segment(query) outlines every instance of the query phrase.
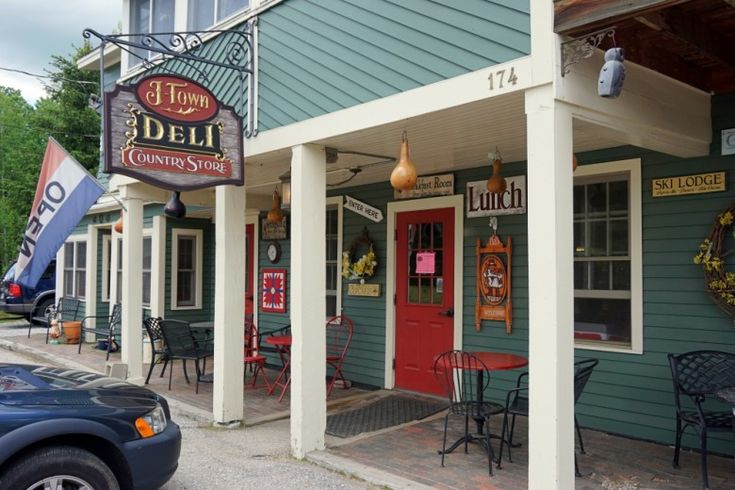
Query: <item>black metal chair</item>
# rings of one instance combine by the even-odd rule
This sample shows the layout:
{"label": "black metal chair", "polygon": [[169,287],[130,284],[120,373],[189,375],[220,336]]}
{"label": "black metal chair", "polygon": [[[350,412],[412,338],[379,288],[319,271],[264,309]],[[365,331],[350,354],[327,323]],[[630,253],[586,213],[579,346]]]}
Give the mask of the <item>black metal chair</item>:
{"label": "black metal chair", "polygon": [[[117,343],[117,338],[120,334],[121,322],[121,305],[118,303],[113,306],[112,313],[108,316],[87,316],[81,320],[81,335],[79,343],[78,353],[81,353],[81,349],[83,342],[85,333],[94,333],[98,341],[103,340],[107,343],[106,352],[106,360],[109,360],[110,353],[116,349]],[[106,320],[103,326],[97,326],[97,320]],[[90,326],[87,322],[95,320],[94,326]]]}
{"label": "black metal chair", "polygon": [[[195,361],[196,377],[196,391],[197,395],[199,383],[206,370],[206,359],[214,356],[212,343],[195,339],[188,322],[173,320],[160,320],[159,324],[166,344],[168,360],[172,362],[172,366],[169,367],[169,383],[168,388],[171,389],[171,383],[173,367],[173,361],[178,360],[182,360],[184,367],[184,372],[187,383],[190,383],[186,369],[186,361],[191,360]],[[202,365],[201,370],[199,363],[201,359]]]}
{"label": "black metal chair", "polygon": [[[462,443],[466,454],[468,451],[468,443],[476,441],[482,443],[488,454],[489,475],[493,474],[492,464],[494,457],[489,426],[490,416],[503,413],[504,407],[497,403],[484,400],[484,393],[490,383],[490,372],[481,360],[470,353],[457,350],[444,352],[435,360],[433,368],[435,377],[444,393],[449,397],[449,409],[445,417],[443,443],[440,453],[442,457],[440,466],[444,466],[445,455],[451,452]],[[447,428],[450,415],[456,415],[464,418],[464,435],[447,450]],[[485,434],[472,435],[469,430],[470,419],[474,419],[478,424],[478,432],[485,426]]]}
{"label": "black metal chair", "polygon": [[163,362],[163,368],[159,377],[164,375],[169,360],[168,357],[168,350],[167,350],[160,325],[161,317],[150,317],[143,320],[143,324],[150,341],[151,349],[151,361],[148,374],[146,378],[145,384],[148,384],[154,367],[158,363]]}
{"label": "black metal chair", "polygon": [[[502,433],[504,437],[507,433],[507,438],[501,438],[499,461],[502,460],[504,445],[508,444],[508,459],[512,462],[511,450],[516,416],[528,416],[529,411],[528,384],[528,372],[524,372],[518,376],[516,388],[509,391],[506,396],[506,401]],[[599,361],[595,358],[574,362],[574,405],[579,400],[592,373]],[[582,436],[577,418],[575,413],[574,422],[581,453],[585,454]],[[581,476],[578,467],[575,453],[575,476]],[[509,414],[512,417],[509,428],[508,421]]]}
{"label": "black metal chair", "polygon": [[707,399],[712,398],[719,389],[735,385],[735,354],[721,351],[702,350],[683,353],[678,355],[667,354],[671,370],[674,390],[676,414],[676,435],[673,464],[674,468],[678,468],[682,436],[687,427],[693,427],[700,436],[700,463],[704,489],[709,489],[707,466],[707,431],[733,431],[733,417],[732,410],[714,411],[705,406]]}

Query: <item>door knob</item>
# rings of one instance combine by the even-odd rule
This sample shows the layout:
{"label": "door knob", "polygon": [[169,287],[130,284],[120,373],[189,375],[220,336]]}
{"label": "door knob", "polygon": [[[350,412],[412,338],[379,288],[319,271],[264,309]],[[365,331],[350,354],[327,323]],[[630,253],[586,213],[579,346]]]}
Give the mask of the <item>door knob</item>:
{"label": "door knob", "polygon": [[438,314],[442,316],[453,317],[454,315],[454,309],[452,308],[448,308],[447,310],[438,312],[440,313]]}

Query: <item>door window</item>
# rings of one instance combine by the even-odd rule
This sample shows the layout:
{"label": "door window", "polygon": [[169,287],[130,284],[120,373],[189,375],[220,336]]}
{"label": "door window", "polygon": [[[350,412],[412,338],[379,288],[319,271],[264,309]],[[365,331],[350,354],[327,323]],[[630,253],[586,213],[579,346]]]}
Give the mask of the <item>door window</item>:
{"label": "door window", "polygon": [[425,222],[423,223],[412,223],[408,225],[408,274],[407,303],[420,305],[441,305],[443,301],[443,259],[444,255],[443,244],[443,222]]}

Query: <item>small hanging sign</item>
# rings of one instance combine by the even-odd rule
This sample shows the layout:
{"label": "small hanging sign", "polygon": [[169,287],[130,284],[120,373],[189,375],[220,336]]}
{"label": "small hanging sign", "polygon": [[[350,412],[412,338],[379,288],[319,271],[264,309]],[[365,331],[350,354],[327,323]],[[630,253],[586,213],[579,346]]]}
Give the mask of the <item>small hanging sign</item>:
{"label": "small hanging sign", "polygon": [[416,265],[415,269],[418,274],[435,274],[435,252],[431,252],[418,252],[416,256]]}
{"label": "small hanging sign", "polygon": [[501,193],[492,193],[487,190],[487,180],[467,182],[466,201],[467,205],[466,210],[466,214],[467,218],[516,214],[526,214],[526,197],[527,195],[525,175],[506,177],[507,189]]}
{"label": "small hanging sign", "polygon": [[383,215],[381,210],[349,196],[345,195],[344,208],[345,208],[357,214],[377,223],[383,220]]}
{"label": "small hanging sign", "polygon": [[[479,238],[476,243],[476,255],[477,265],[476,284],[477,294],[475,306],[475,327],[479,332],[482,320],[505,321],[507,334],[511,334],[512,320],[512,302],[510,298],[511,288],[511,271],[512,239],[508,236],[507,247],[503,245],[499,237],[493,233],[485,246],[481,246]],[[505,255],[505,262],[502,260]]]}
{"label": "small hanging sign", "polygon": [[405,190],[394,189],[394,199],[405,199],[416,198],[440,195],[454,195],[454,174],[440,174],[442,175],[424,176],[418,177],[416,184],[413,189]]}

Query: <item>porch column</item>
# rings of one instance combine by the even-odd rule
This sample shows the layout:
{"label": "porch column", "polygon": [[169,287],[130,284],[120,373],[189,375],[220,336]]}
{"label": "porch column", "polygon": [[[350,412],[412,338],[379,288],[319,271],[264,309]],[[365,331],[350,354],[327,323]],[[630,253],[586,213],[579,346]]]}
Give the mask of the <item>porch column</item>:
{"label": "porch column", "polygon": [[325,263],[326,259],[326,221],[325,217],[326,201],[326,164],[324,148],[312,145],[300,145],[292,148],[291,171],[292,175],[291,226],[290,314],[293,340],[291,354],[291,446],[294,457],[301,459],[310,451],[323,449],[325,445],[326,413],[326,333],[325,329],[326,293]]}
{"label": "porch column", "polygon": [[552,84],[527,90],[525,98],[527,121],[528,183],[529,196],[528,217],[529,318],[529,398],[529,489],[574,489],[574,467],[573,334],[573,236],[572,209],[573,191],[572,168],[572,117],[569,108],[562,103],[554,100]]}
{"label": "porch column", "polygon": [[127,364],[129,382],[140,385],[144,385],[143,364],[142,308],[142,263],[143,241],[143,200],[134,194],[129,186],[121,186],[121,193],[122,200],[126,210],[123,214],[122,253],[122,284],[121,299],[122,303],[121,347],[122,362]]}
{"label": "porch column", "polygon": [[244,319],[245,261],[245,186],[238,187],[228,185],[216,187],[215,230],[216,249],[215,254],[214,335],[215,340],[214,353],[213,417],[216,424],[228,425],[234,423],[238,425],[243,418],[243,343]]}

